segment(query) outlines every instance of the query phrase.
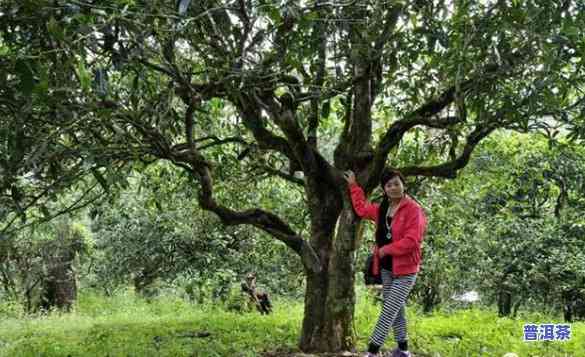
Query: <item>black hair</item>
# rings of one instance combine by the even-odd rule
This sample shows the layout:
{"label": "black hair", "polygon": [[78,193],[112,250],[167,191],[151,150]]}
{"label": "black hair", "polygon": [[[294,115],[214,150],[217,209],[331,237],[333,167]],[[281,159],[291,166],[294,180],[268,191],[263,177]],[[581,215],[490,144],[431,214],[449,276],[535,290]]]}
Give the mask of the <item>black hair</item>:
{"label": "black hair", "polygon": [[379,248],[387,242],[388,228],[386,224],[386,217],[389,206],[389,200],[387,196],[384,191],[384,187],[386,183],[390,180],[395,177],[399,177],[404,186],[405,184],[405,180],[403,174],[396,170],[385,169],[382,173],[380,181],[380,184],[384,193],[382,201],[380,205],[378,214],[376,231],[375,236],[376,240],[376,244]]}

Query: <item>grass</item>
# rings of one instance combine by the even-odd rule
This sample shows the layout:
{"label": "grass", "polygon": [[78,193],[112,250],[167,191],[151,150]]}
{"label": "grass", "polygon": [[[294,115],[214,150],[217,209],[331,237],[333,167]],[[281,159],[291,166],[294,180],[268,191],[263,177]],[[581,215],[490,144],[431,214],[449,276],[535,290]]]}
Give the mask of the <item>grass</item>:
{"label": "grass", "polygon": [[[276,301],[274,314],[262,317],[256,313],[234,313],[215,307],[194,305],[172,296],[161,297],[149,303],[128,292],[109,298],[86,293],[81,296],[73,313],[67,314],[54,312],[49,315],[4,317],[0,322],[0,356],[211,356],[257,356],[268,350],[296,350],[303,311],[302,302],[283,300]],[[520,356],[585,356],[585,323],[572,323],[572,339],[567,342],[523,342],[523,324],[528,323],[562,322],[540,314],[525,314],[516,319],[498,318],[494,311],[476,309],[441,312],[428,316],[421,315],[415,305],[408,308],[411,349],[419,356],[501,356],[511,351]],[[358,349],[364,350],[370,333],[377,319],[379,307],[359,291],[355,325]],[[197,336],[207,333],[208,337]],[[388,349],[393,347],[390,340]]]}

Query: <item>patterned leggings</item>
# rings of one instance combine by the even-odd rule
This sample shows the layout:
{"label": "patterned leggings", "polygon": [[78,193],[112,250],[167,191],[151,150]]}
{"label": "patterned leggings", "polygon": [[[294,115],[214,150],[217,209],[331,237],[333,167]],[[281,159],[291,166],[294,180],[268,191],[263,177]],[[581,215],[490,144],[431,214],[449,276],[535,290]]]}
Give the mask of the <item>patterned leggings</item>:
{"label": "patterned leggings", "polygon": [[407,323],[405,315],[405,308],[407,297],[415,283],[417,275],[415,274],[406,275],[393,278],[390,271],[383,269],[381,271],[383,286],[383,305],[381,313],[369,343],[378,346],[382,346],[388,335],[391,325],[396,342],[407,341]]}

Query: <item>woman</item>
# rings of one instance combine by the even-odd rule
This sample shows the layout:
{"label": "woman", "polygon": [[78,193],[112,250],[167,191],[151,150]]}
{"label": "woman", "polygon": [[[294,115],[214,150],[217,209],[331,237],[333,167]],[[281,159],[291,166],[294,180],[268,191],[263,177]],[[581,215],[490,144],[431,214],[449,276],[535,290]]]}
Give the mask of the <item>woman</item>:
{"label": "woman", "polygon": [[376,222],[376,244],[374,248],[373,271],[375,275],[381,273],[383,285],[383,307],[371,338],[366,356],[376,356],[387,337],[391,326],[398,346],[392,353],[392,357],[408,357],[407,328],[405,309],[406,301],[409,293],[414,285],[421,261],[421,244],[426,227],[426,218],[422,208],[411,198],[405,194],[405,180],[401,173],[397,171],[385,170],[382,175],[380,184],[384,192],[384,197],[380,205],[368,202],[361,187],[357,184],[355,176],[352,171],[345,172],[344,176],[348,184],[354,209],[359,217],[369,219]]}

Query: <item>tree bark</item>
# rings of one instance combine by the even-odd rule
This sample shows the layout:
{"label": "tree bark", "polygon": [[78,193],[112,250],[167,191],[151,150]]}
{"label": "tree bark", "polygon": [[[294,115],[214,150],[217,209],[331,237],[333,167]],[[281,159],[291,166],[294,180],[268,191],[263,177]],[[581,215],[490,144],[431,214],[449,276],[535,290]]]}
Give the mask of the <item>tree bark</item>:
{"label": "tree bark", "polygon": [[77,296],[77,288],[75,271],[72,266],[72,260],[59,261],[59,260],[49,268],[48,275],[43,282],[41,300],[41,307],[46,310],[48,310],[53,307],[56,307],[62,310],[69,311]]}
{"label": "tree bark", "polygon": [[355,343],[352,330],[354,313],[355,299],[354,285],[355,281],[355,250],[357,246],[355,237],[357,227],[355,215],[350,211],[344,211],[340,216],[336,234],[331,249],[328,269],[317,274],[307,273],[307,285],[305,297],[305,310],[301,336],[300,349],[306,352],[335,352],[351,350]]}
{"label": "tree bark", "polygon": [[356,268],[356,250],[358,246],[357,232],[359,228],[358,219],[351,209],[351,201],[339,218],[337,233],[335,237],[329,275],[330,279],[329,292],[327,302],[326,327],[325,332],[329,342],[328,350],[332,351],[351,350],[355,344],[353,331],[352,330],[355,304],[356,300],[354,287]]}
{"label": "tree bark", "polygon": [[60,227],[57,240],[48,246],[49,252],[47,269],[47,273],[41,284],[41,297],[39,307],[46,310],[56,307],[61,310],[69,312],[71,307],[76,300],[77,296],[77,282],[74,261],[80,248],[80,241],[73,235],[70,224],[66,224]]}
{"label": "tree bark", "polygon": [[512,308],[512,296],[510,292],[504,289],[503,289],[499,291],[497,305],[498,303],[498,313],[500,317],[508,316],[511,314]]}
{"label": "tree bark", "polygon": [[359,242],[357,238],[360,221],[353,211],[350,199],[347,193],[340,193],[336,188],[324,188],[318,192],[318,197],[308,192],[310,199],[312,233],[311,244],[321,259],[322,271],[318,273],[307,271],[307,284],[305,296],[305,309],[300,344],[301,351],[309,352],[335,352],[351,350],[354,346],[353,322],[355,301],[354,281],[355,277],[355,252]]}
{"label": "tree bark", "polygon": [[326,326],[328,321],[327,306],[330,284],[330,259],[335,228],[340,209],[339,196],[329,188],[322,187],[322,190],[316,190],[312,192],[310,188],[306,189],[308,197],[310,197],[309,203],[311,212],[311,236],[310,243],[319,257],[321,267],[321,271],[315,272],[305,268],[306,276],[305,306],[300,343],[300,349],[307,352],[320,351],[328,351],[329,339]]}
{"label": "tree bark", "polygon": [[[307,286],[305,302],[305,313],[300,346],[301,350],[308,352],[336,352],[352,350],[355,346],[354,335],[352,330],[355,304],[355,254],[358,244],[357,233],[360,221],[353,211],[351,200],[348,194],[345,181],[341,180],[337,189],[331,188],[315,191],[307,190],[307,196],[312,198],[309,208],[312,214],[323,218],[311,220],[313,232],[317,232],[317,239],[312,239],[312,243],[322,260],[323,271],[316,276],[307,274]],[[371,107],[373,99],[373,82],[371,72],[375,69],[368,63],[361,63],[355,67],[355,77],[360,79],[354,91],[353,102],[346,114],[346,126],[340,142],[335,151],[335,167],[340,170],[351,168],[356,171],[358,177],[370,176],[369,168],[373,154],[371,147]],[[319,187],[309,182],[307,187]]]}
{"label": "tree bark", "polygon": [[318,273],[314,273],[309,271],[306,272],[306,284],[304,307],[304,316],[302,326],[300,342],[299,346],[301,350],[307,352],[326,351],[327,342],[327,338],[324,333],[325,329],[325,310],[328,286],[327,271],[324,270]]}

